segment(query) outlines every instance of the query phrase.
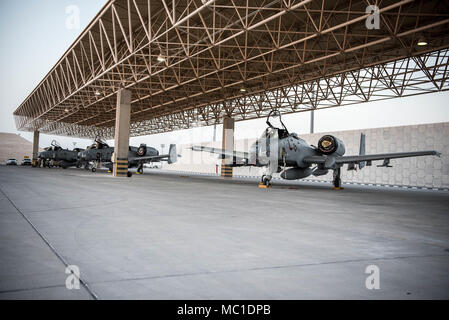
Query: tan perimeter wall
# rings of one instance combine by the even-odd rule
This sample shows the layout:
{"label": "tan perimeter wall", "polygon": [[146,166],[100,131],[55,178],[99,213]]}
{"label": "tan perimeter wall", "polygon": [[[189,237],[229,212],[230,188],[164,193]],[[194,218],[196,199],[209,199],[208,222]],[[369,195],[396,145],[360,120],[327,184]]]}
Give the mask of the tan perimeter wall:
{"label": "tan perimeter wall", "polygon": [[[316,145],[320,137],[326,134],[332,134],[344,141],[346,148],[346,155],[357,155],[359,151],[360,133],[366,133],[366,154],[378,153],[435,150],[442,153],[441,157],[431,156],[391,160],[392,169],[375,167],[383,161],[373,162],[372,166],[356,171],[347,171],[345,166],[342,171],[342,178],[344,182],[368,183],[378,184],[440,188],[449,188],[449,122],[441,123],[368,129],[331,132],[301,135],[309,144]],[[164,165],[164,169],[169,170],[208,173],[216,173],[216,164],[221,164],[217,156],[202,152],[194,152],[189,149],[192,145],[180,145],[177,152],[183,156],[174,165]],[[259,176],[261,172],[260,168],[246,167],[244,168],[234,168],[234,175],[253,176]],[[235,149],[241,151],[248,151],[249,147],[256,139],[235,140]],[[332,171],[326,175],[319,177],[310,177],[307,179],[332,181]],[[202,144],[221,148],[221,141],[204,143]]]}
{"label": "tan perimeter wall", "polygon": [[32,143],[24,138],[16,134],[10,133],[0,133],[0,164],[5,164],[8,158],[13,158],[18,159],[19,165],[26,155],[31,159],[32,157]]}

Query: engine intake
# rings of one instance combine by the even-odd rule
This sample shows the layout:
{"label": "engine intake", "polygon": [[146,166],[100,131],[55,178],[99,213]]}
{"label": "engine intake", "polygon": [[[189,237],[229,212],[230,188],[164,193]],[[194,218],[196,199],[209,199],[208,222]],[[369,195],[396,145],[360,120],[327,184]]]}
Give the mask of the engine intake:
{"label": "engine intake", "polygon": [[323,135],[325,136],[321,137],[318,143],[318,148],[320,152],[326,155],[335,154],[340,156],[344,155],[345,151],[345,146],[343,142],[337,138],[331,135]]}
{"label": "engine intake", "polygon": [[138,149],[137,151],[137,155],[140,156],[145,156],[147,152],[147,148],[146,145],[142,144],[141,144]]}

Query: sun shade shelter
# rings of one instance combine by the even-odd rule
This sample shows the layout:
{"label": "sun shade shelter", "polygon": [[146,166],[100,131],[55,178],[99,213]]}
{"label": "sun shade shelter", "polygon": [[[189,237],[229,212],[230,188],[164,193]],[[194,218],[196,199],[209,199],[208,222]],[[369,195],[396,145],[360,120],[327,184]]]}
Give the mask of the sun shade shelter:
{"label": "sun shade shelter", "polygon": [[226,118],[236,121],[264,117],[275,108],[286,114],[384,99],[448,90],[449,2],[436,0],[382,0],[376,1],[354,0],[208,0],[112,0],[107,3],[73,44],[14,113],[17,128],[21,130],[90,138],[97,135],[112,139],[116,127],[117,93],[125,88],[129,95],[130,103],[129,135],[134,136],[151,134],[220,123]]}

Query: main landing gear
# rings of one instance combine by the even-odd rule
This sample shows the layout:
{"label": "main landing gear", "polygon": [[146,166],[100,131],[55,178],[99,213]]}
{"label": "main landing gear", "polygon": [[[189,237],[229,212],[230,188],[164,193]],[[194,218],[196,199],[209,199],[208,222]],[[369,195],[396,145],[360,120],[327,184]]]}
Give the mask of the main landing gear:
{"label": "main landing gear", "polygon": [[143,174],[143,164],[142,164],[138,166],[137,169],[136,174]]}
{"label": "main landing gear", "polygon": [[97,161],[93,161],[91,164],[91,167],[90,168],[91,172],[94,172],[92,173],[96,172],[98,166],[100,162],[98,161],[100,160],[95,160]]}
{"label": "main landing gear", "polygon": [[341,168],[338,168],[333,171],[333,185],[334,185],[333,189],[336,190],[341,190],[343,189],[341,179]]}
{"label": "main landing gear", "polygon": [[271,182],[272,176],[270,175],[262,175],[261,180],[261,182],[259,184],[259,188],[270,188],[271,186]]}

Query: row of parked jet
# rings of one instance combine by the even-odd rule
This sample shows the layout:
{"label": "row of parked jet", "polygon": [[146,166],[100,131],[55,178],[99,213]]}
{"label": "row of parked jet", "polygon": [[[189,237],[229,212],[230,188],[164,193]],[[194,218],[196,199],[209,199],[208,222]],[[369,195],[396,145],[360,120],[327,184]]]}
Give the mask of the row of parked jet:
{"label": "row of parked jet", "polygon": [[[281,178],[289,180],[303,179],[309,176],[319,176],[327,174],[329,170],[333,170],[333,184],[336,189],[341,188],[341,169],[345,164],[349,170],[361,169],[366,166],[371,166],[373,161],[384,161],[379,167],[391,167],[390,159],[425,156],[440,156],[440,153],[434,150],[376,154],[365,154],[365,135],[361,134],[359,155],[345,156],[345,143],[333,135],[324,135],[318,142],[318,146],[309,145],[295,133],[290,133],[282,121],[280,112],[274,110],[268,116],[266,122],[268,126],[261,136],[250,148],[248,152],[221,149],[202,146],[192,146],[192,151],[206,152],[218,154],[220,159],[227,159],[227,167],[253,166],[266,168],[261,178],[261,185],[269,186],[274,173],[280,173]],[[51,147],[39,153],[39,157],[46,164],[56,159],[61,167],[66,168],[72,166],[83,167],[96,171],[99,161],[112,171],[111,157],[115,149],[109,146],[103,141],[95,138],[95,142],[85,150],[76,149],[72,151],[62,148],[54,142]],[[143,164],[158,161],[166,161],[170,164],[177,161],[176,145],[170,145],[169,153],[161,156],[156,149],[143,144],[138,147],[129,147],[128,161],[130,167],[137,167],[137,173],[143,173]]]}
{"label": "row of parked jet", "polygon": [[[88,146],[86,149],[76,148],[72,150],[62,148],[55,140],[52,141],[51,146],[44,149],[44,151],[38,153],[38,160],[42,166],[47,167],[57,165],[65,169],[71,167],[90,169],[94,173],[100,163],[111,171],[113,166],[112,157],[115,148],[110,146],[104,141],[97,137],[92,145]],[[157,149],[142,144],[138,147],[130,146],[128,153],[128,163],[130,168],[137,168],[137,173],[143,173],[143,165],[146,163],[166,161],[170,164],[176,162],[178,156],[175,144],[170,144],[169,153],[160,155]]]}

